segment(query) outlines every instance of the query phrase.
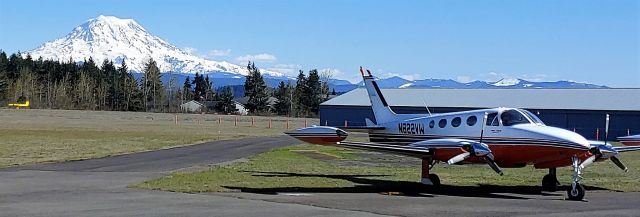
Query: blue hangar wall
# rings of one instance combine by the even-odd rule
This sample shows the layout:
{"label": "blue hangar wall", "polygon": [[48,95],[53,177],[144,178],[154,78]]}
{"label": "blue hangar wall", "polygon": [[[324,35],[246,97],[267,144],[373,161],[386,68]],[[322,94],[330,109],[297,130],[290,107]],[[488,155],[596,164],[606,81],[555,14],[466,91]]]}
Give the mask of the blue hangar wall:
{"label": "blue hangar wall", "polygon": [[[546,125],[558,127],[574,131],[591,140],[604,140],[605,115],[610,114],[610,125],[609,140],[621,136],[640,134],[640,111],[615,111],[593,110],[570,110],[548,109],[527,109],[538,116]],[[366,125],[364,119],[368,118],[375,121],[372,110],[370,106],[336,105],[321,105],[319,111],[320,121],[321,125],[334,126],[344,126],[346,120],[348,126],[362,126]],[[426,109],[422,107],[391,106],[396,113],[408,114],[415,113],[426,113]],[[462,111],[477,109],[481,108],[432,107],[431,107],[430,106],[431,113],[438,113]]]}

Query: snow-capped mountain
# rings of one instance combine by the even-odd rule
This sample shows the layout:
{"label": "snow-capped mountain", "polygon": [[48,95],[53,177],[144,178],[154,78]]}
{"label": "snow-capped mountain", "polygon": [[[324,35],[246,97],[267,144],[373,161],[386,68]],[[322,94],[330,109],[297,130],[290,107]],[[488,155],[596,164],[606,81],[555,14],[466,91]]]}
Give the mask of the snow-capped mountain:
{"label": "snow-capped mountain", "polygon": [[[174,46],[157,36],[151,34],[133,19],[122,19],[112,16],[105,16],[101,15],[96,18],[89,20],[77,27],[70,33],[64,37],[48,42],[29,52],[32,57],[39,58],[66,61],[71,59],[76,62],[81,62],[91,56],[99,65],[104,59],[113,60],[117,66],[124,60],[131,71],[142,72],[145,64],[150,58],[154,59],[162,72],[189,73],[227,72],[236,74],[247,75],[247,68],[223,61],[212,61],[193,55]],[[264,70],[262,73],[273,76],[283,76],[283,74]]]}

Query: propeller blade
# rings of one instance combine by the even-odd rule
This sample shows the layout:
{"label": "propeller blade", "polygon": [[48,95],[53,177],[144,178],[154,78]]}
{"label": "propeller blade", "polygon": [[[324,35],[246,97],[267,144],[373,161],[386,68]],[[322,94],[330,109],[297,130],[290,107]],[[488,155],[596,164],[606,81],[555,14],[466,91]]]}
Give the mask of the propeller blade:
{"label": "propeller blade", "polygon": [[609,126],[610,118],[609,114],[606,114],[605,127],[605,146],[607,141],[608,140]]}
{"label": "propeller blade", "polygon": [[594,155],[588,158],[579,165],[581,169],[582,168],[583,169],[594,162],[596,159],[596,155]]}
{"label": "propeller blade", "polygon": [[451,164],[455,164],[464,160],[469,157],[471,153],[467,152],[464,152],[464,153],[457,155],[448,160],[447,163],[451,165]]}
{"label": "propeller blade", "polygon": [[492,155],[488,155],[484,157],[484,158],[490,167],[497,173],[501,176],[503,175],[503,173],[499,166],[494,162],[493,157]]}
{"label": "propeller blade", "polygon": [[628,172],[628,168],[615,156],[612,156],[611,158],[610,156],[610,160],[617,166],[625,172]]}

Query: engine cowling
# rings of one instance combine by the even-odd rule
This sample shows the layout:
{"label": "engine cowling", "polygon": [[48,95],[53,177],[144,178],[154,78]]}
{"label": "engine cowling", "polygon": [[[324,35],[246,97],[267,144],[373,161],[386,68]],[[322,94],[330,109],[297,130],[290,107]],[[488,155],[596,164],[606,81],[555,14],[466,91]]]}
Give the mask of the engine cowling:
{"label": "engine cowling", "polygon": [[311,126],[313,127],[302,128],[291,131],[284,133],[295,138],[302,141],[313,144],[326,145],[334,145],[337,143],[342,141],[348,137],[348,133],[341,129],[333,127],[323,126]]}

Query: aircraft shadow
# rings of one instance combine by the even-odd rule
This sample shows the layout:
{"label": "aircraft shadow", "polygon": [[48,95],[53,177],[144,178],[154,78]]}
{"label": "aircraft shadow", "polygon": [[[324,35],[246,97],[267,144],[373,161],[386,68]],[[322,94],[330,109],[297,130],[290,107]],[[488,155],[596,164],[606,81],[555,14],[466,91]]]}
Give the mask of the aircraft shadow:
{"label": "aircraft shadow", "polygon": [[[489,185],[467,186],[454,186],[444,184],[438,187],[425,186],[417,182],[399,181],[373,179],[370,177],[384,177],[389,175],[333,175],[306,173],[273,172],[265,171],[240,171],[254,174],[251,176],[268,177],[317,177],[346,180],[356,184],[351,187],[296,187],[256,188],[233,186],[222,186],[229,189],[239,190],[243,192],[263,194],[292,193],[292,192],[307,193],[370,193],[399,192],[401,196],[416,197],[431,197],[438,195],[468,197],[494,198],[511,199],[532,199],[516,195],[532,195],[557,196],[566,194],[562,186],[558,192],[541,192],[540,186],[509,186]],[[585,186],[589,190],[609,190],[604,188]],[[506,193],[512,195],[503,195]]]}

